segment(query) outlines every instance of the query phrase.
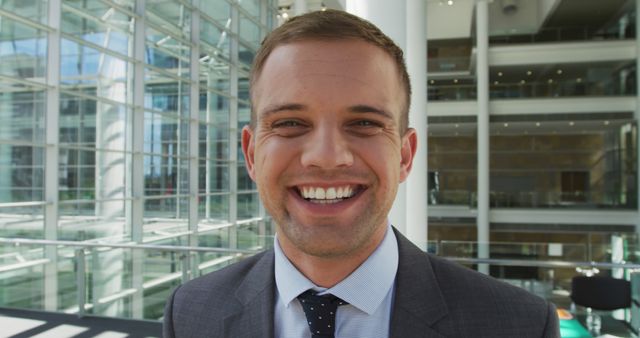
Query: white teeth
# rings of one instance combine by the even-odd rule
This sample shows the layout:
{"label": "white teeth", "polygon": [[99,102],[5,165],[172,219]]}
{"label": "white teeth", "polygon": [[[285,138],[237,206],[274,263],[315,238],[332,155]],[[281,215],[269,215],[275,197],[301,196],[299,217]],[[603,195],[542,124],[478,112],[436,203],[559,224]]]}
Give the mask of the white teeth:
{"label": "white teeth", "polygon": [[315,189],[311,188],[305,188],[305,193],[304,197],[306,198],[313,199],[315,198]]}
{"label": "white teeth", "polygon": [[328,202],[332,200],[335,200],[352,197],[353,195],[354,187],[350,186],[344,186],[342,187],[330,187],[326,189],[318,187],[303,187],[299,190],[303,198],[307,199],[316,200],[322,200]]}
{"label": "white teeth", "polygon": [[330,188],[326,190],[326,199],[335,199],[337,195],[336,192],[335,188]]}

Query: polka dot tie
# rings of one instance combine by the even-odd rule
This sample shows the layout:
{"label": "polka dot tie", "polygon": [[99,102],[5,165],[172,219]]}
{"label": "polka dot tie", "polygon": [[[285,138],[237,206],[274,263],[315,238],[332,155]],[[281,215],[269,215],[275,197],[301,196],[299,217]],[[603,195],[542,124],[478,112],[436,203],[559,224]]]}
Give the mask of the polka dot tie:
{"label": "polka dot tie", "polygon": [[335,330],[335,319],[338,306],[347,304],[348,303],[334,296],[329,294],[321,296],[316,295],[312,290],[308,290],[297,297],[304,310],[311,333],[313,338],[333,338]]}

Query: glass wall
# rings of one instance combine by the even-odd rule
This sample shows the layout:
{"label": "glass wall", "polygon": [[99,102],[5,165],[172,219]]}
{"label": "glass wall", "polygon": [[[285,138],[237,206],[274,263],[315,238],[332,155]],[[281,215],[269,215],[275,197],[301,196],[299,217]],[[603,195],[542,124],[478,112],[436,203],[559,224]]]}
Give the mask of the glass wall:
{"label": "glass wall", "polygon": [[[277,10],[276,0],[124,0],[114,1],[82,0],[10,1],[0,1],[0,116],[5,123],[0,124],[0,181],[0,237],[109,243],[197,246],[230,249],[254,249],[265,242],[258,237],[265,234],[265,214],[259,205],[256,187],[246,175],[239,145],[241,127],[249,122],[248,70],[262,39],[272,28]],[[168,278],[177,272],[182,277],[183,252],[105,248],[87,251],[87,311],[94,314],[156,319],[161,316],[163,303],[177,278]],[[72,312],[78,311],[75,281],[79,260],[73,247],[34,246],[19,249],[5,245],[0,252],[8,257],[5,263],[36,262],[31,268],[0,269],[0,305]],[[192,256],[191,266],[199,264],[192,277],[225,261],[223,253]]]}
{"label": "glass wall", "polygon": [[[488,38],[489,42],[490,186],[490,204],[492,208],[637,209],[637,181],[638,127],[635,119],[636,77],[636,59],[626,49],[636,50],[635,7],[624,1],[601,2],[593,1],[583,6],[571,1],[563,1],[553,8],[547,8],[544,1],[518,2],[509,9],[501,2],[489,2]],[[428,82],[429,118],[429,204],[434,205],[452,205],[476,207],[477,166],[477,144],[476,105],[477,95],[475,27],[471,25],[471,36],[428,40]],[[447,6],[442,4],[431,9],[444,10]],[[464,2],[450,5],[466,6]]]}

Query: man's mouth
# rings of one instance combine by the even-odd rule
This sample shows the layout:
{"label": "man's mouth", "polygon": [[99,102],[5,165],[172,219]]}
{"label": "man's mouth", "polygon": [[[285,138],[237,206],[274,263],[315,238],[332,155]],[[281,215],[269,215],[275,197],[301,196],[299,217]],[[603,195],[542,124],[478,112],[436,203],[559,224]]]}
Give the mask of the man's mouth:
{"label": "man's mouth", "polygon": [[364,186],[360,185],[340,185],[342,186],[328,187],[300,186],[295,187],[300,196],[309,202],[323,204],[328,204],[337,203],[352,198],[364,190]]}

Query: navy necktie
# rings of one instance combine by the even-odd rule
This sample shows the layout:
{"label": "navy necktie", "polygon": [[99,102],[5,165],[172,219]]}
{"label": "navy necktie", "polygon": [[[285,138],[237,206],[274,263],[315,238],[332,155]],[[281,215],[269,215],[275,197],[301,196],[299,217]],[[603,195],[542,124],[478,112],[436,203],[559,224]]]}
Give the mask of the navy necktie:
{"label": "navy necktie", "polygon": [[308,290],[297,297],[304,310],[311,333],[313,338],[333,338],[335,330],[335,319],[338,306],[347,304],[346,302],[332,295],[328,294],[319,297],[313,290]]}

